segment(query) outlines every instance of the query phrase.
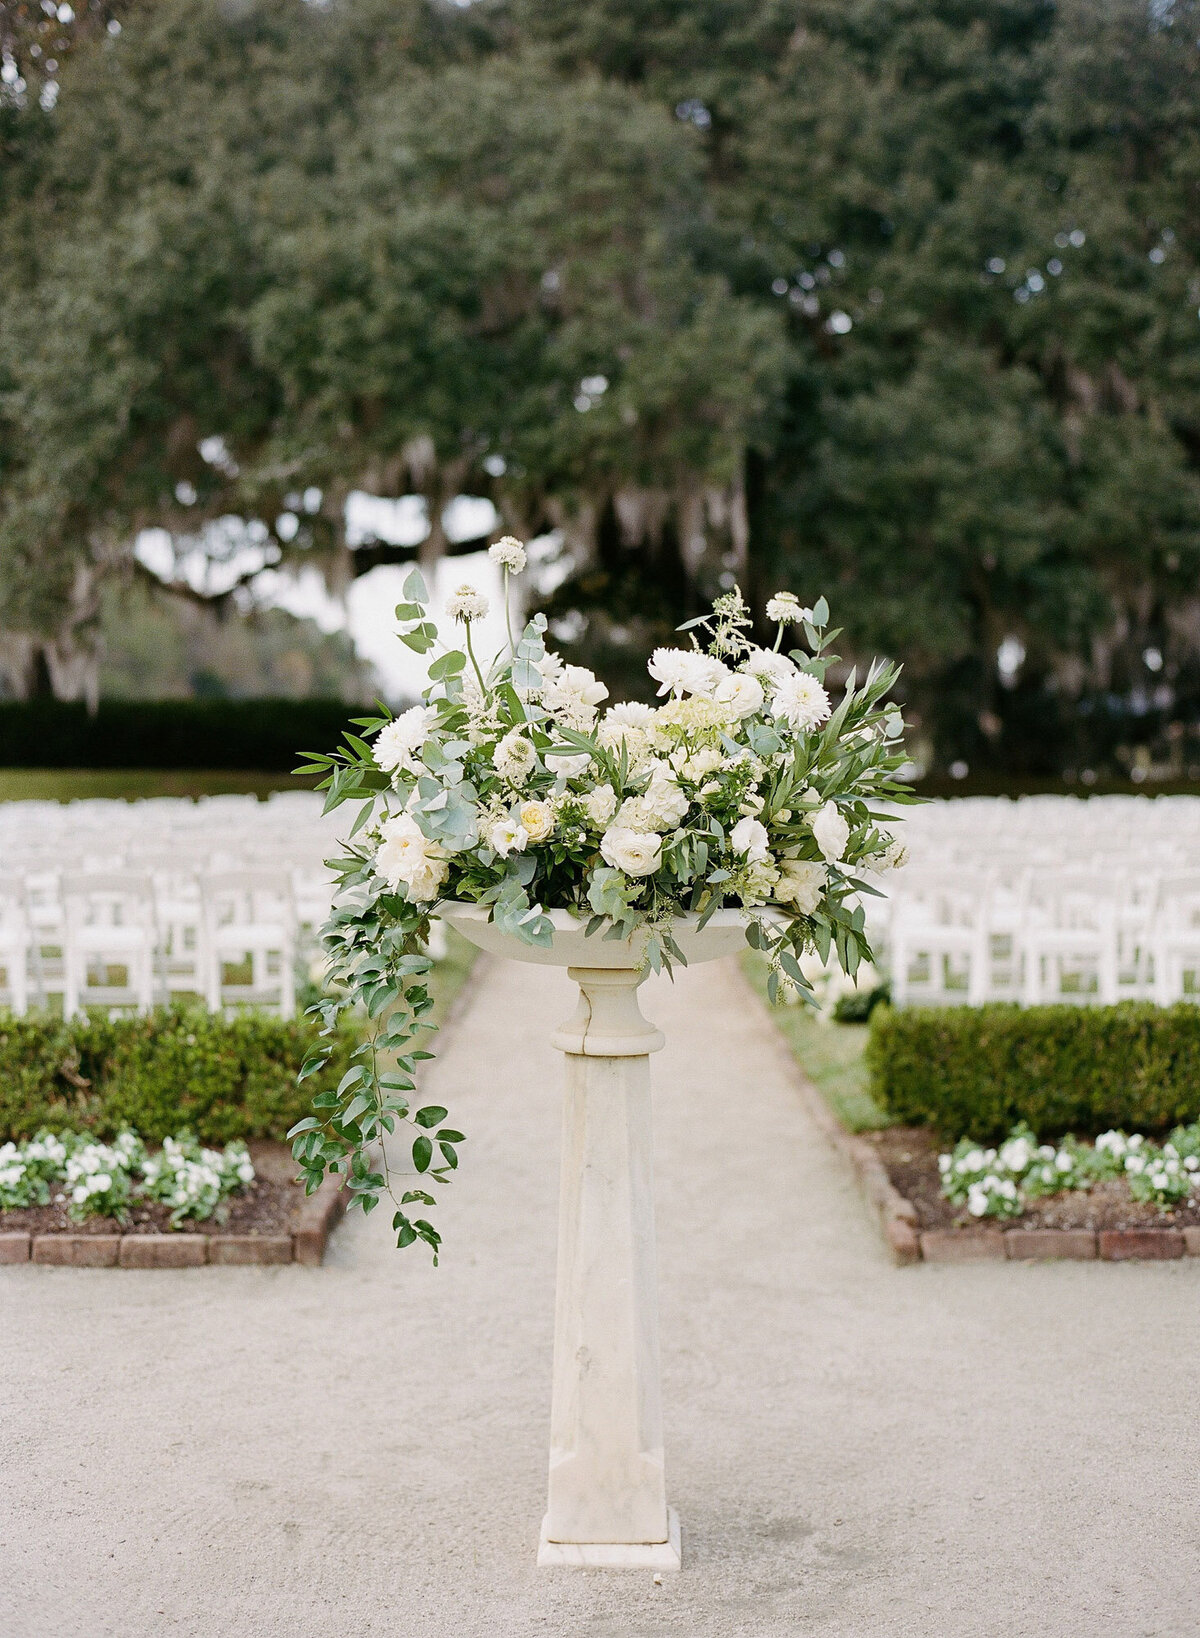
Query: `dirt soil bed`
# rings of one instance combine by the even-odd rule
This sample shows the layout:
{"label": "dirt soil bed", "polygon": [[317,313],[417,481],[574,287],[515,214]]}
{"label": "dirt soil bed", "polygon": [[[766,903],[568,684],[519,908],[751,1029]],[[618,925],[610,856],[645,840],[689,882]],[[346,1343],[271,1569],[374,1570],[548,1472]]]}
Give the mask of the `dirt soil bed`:
{"label": "dirt soil bed", "polygon": [[[1200,1206],[1192,1202],[1165,1213],[1152,1204],[1133,1201],[1123,1179],[1098,1183],[1089,1191],[1071,1191],[1034,1201],[1021,1216],[1004,1220],[1004,1225],[1032,1229],[1076,1229],[1109,1230],[1145,1228],[1182,1228],[1200,1225]],[[934,1136],[922,1128],[895,1127],[859,1134],[876,1148],[896,1189],[916,1207],[920,1229],[994,1226],[994,1219],[981,1220],[970,1215],[964,1207],[956,1207],[942,1196],[937,1160],[940,1147]]]}
{"label": "dirt soil bed", "polygon": [[296,1214],[306,1197],[303,1188],[292,1181],[297,1169],[284,1145],[251,1143],[249,1147],[256,1171],[256,1181],[246,1190],[228,1198],[214,1217],[201,1221],[189,1219],[173,1229],[168,1206],[135,1197],[125,1221],[104,1217],[91,1217],[79,1223],[70,1218],[64,1204],[0,1212],[0,1232],[29,1232],[37,1236],[61,1232],[75,1235],[154,1234],[173,1232],[184,1234],[208,1234],[283,1235],[297,1230]]}

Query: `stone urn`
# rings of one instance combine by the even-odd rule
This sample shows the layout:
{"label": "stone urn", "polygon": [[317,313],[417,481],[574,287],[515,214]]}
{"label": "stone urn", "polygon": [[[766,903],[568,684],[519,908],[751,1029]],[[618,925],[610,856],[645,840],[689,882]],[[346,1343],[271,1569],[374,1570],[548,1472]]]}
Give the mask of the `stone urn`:
{"label": "stone urn", "polygon": [[[537,1558],[542,1566],[680,1568],[680,1522],[666,1500],[660,1386],[649,1055],[664,1046],[664,1036],[641,1014],[636,991],[647,975],[645,928],[622,942],[585,934],[586,921],[565,910],[550,911],[554,941],[547,947],[524,945],[489,922],[486,906],[445,901],[436,912],[465,938],[488,953],[566,969],[580,991],[576,1010],[550,1038],[566,1062],[548,1499]],[[717,911],[701,929],[694,914],[674,921],[671,932],[690,964],[726,956],[743,946],[746,918],[740,911]]]}

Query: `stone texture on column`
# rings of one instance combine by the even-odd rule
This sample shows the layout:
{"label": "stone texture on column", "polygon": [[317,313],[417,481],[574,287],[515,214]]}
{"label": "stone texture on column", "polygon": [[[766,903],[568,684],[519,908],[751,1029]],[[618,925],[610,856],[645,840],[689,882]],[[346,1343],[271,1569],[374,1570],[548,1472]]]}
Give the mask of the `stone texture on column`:
{"label": "stone texture on column", "polygon": [[580,1007],[552,1040],[566,1055],[566,1071],[548,1507],[538,1557],[542,1565],[679,1568],[679,1527],[666,1504],[661,1411],[652,1165],[651,1097],[648,1054],[662,1046],[664,1038],[641,1016],[636,992],[643,975],[635,970],[569,968],[580,987]]}

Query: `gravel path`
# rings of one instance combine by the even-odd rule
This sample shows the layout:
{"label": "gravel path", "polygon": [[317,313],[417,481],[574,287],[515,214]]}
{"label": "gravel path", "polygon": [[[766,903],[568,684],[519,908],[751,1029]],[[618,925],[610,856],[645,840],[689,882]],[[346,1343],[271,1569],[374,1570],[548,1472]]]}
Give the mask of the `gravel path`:
{"label": "gravel path", "polygon": [[656,1059],[660,1263],[669,1492],[684,1524],[684,1573],[656,1586],[648,1572],[537,1571],[533,1555],[542,1508],[551,1343],[559,1062],[544,1037],[568,1009],[568,981],[556,972],[501,963],[486,969],[428,1084],[470,1134],[453,1202],[442,1215],[448,1250],[441,1270],[389,1248],[384,1219],[342,1225],[325,1267],[151,1272],[0,1268],[0,1638],[312,1638],[468,1638],[818,1635],[831,1638],[1194,1638],[1200,1624],[1197,1512],[1200,1264],[891,1267],[842,1167],[817,1138],[795,1094],[793,1067],[730,964],[647,985],[643,1010],[667,1030],[669,1048]]}

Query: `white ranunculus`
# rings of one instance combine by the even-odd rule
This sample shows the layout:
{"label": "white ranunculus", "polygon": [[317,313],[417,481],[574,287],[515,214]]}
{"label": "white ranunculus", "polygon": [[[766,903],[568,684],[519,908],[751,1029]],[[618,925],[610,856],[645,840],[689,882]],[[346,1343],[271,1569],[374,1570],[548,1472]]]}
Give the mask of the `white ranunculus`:
{"label": "white ranunculus", "polygon": [[661,857],[661,842],[658,835],[648,832],[640,832],[620,827],[612,827],[601,838],[600,849],[602,856],[610,866],[634,877],[649,875],[659,868]]}
{"label": "white ranunculus", "polygon": [[512,784],[522,784],[536,766],[536,753],[529,739],[520,728],[513,728],[498,743],[493,754],[493,764],[500,777]]}
{"label": "white ranunculus", "polygon": [[601,829],[609,822],[617,808],[617,796],[611,784],[606,783],[597,787],[584,798],[583,806],[589,820],[596,828]]}
{"label": "white ranunculus", "polygon": [[827,877],[826,866],[811,860],[785,859],[780,862],[780,878],[775,890],[775,896],[780,902],[792,904],[801,915],[811,915],[817,910]]}
{"label": "white ranunculus", "polygon": [[771,702],[772,713],[777,719],[784,720],[795,730],[809,730],[827,720],[831,713],[831,705],[828,694],[820,682],[809,673],[795,670],[791,676],[780,679],[774,686]]}
{"label": "white ranunculus", "polygon": [[379,732],[373,746],[374,760],[381,770],[389,773],[401,769],[415,773],[418,768],[416,754],[427,739],[437,714],[433,708],[426,706],[414,706],[388,722]]}
{"label": "white ranunculus", "polygon": [[749,863],[767,862],[770,858],[768,833],[765,826],[758,820],[752,817],[744,817],[734,826],[729,835],[730,844],[734,852],[745,857]]}
{"label": "white ranunculus", "polygon": [[580,777],[591,766],[592,758],[587,754],[545,753],[544,760],[547,769],[560,778],[568,779]]}
{"label": "white ranunculus", "polygon": [[831,864],[843,860],[850,833],[849,825],[834,801],[827,801],[810,819],[811,830],[824,859]]}
{"label": "white ranunculus", "polygon": [[489,841],[492,848],[501,858],[506,858],[513,852],[523,853],[530,839],[517,814],[511,814],[491,826]]}
{"label": "white ranunculus", "polygon": [[710,698],[730,674],[722,662],[698,651],[659,647],[653,654],[647,668],[650,676],[660,684],[659,695],[690,693]]}
{"label": "white ranunculus", "polygon": [[441,845],[426,838],[413,817],[406,813],[385,820],[381,828],[381,842],[375,856],[375,869],[393,889],[403,885],[407,890],[407,898],[413,902],[426,902],[436,898],[448,874],[449,864],[445,850]]}
{"label": "white ranunculus", "polygon": [[606,725],[611,724],[642,729],[652,728],[655,718],[655,708],[645,703],[634,701],[616,703],[606,711],[604,720]]}
{"label": "white ranunculus", "polygon": [[550,803],[539,800],[531,800],[521,804],[518,815],[520,824],[527,834],[529,841],[535,844],[545,840],[552,832],[555,822],[554,808]]}
{"label": "white ranunculus", "polygon": [[527,557],[525,549],[521,542],[512,536],[504,536],[488,548],[488,554],[491,561],[515,574],[521,573],[526,566]]}
{"label": "white ranunculus", "polygon": [[729,675],[719,683],[713,696],[717,703],[727,705],[738,720],[744,720],[762,708],[765,699],[763,687],[756,676],[743,672]]}

